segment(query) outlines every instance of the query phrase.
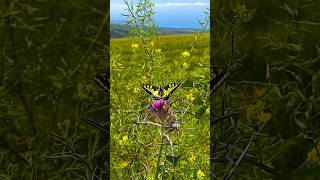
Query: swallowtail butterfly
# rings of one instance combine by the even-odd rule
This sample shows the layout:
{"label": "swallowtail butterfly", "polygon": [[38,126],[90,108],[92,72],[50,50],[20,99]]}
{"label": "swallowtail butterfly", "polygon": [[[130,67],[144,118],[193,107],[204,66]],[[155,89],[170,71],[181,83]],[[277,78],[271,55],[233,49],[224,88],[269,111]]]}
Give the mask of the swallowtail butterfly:
{"label": "swallowtail butterfly", "polygon": [[143,90],[154,100],[158,100],[162,99],[165,100],[169,100],[170,96],[182,85],[178,83],[172,83],[162,87],[163,86],[158,87],[147,84],[144,84],[140,85]]}

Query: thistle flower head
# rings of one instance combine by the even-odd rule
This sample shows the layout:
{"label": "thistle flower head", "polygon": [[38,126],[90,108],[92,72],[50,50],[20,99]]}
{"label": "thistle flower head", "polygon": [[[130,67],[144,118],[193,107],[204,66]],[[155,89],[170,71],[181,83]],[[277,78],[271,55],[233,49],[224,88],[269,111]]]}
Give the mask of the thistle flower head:
{"label": "thistle flower head", "polygon": [[169,110],[169,102],[166,100],[161,99],[156,101],[155,101],[150,104],[150,110],[154,112],[155,112],[156,116],[156,118],[163,119],[164,119],[168,116]]}
{"label": "thistle flower head", "polygon": [[151,104],[152,108],[157,109],[158,109],[158,110],[163,108],[163,107],[166,103],[166,101],[162,99],[161,99],[157,101],[156,101]]}

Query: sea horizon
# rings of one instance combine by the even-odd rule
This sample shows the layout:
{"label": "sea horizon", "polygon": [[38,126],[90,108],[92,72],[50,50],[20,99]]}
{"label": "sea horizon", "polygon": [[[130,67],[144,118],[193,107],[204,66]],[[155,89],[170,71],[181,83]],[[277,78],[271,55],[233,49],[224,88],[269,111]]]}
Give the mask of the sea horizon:
{"label": "sea horizon", "polygon": [[[154,9],[155,13],[154,18],[159,27],[168,28],[178,28],[176,29],[182,28],[199,29],[203,28],[198,21],[204,22],[207,15],[205,12],[209,13],[209,8],[210,4],[209,0],[205,0],[200,2],[199,1],[195,2],[190,0],[178,1],[172,2],[164,0],[163,1],[155,0],[155,5]],[[110,6],[110,22],[126,22],[126,17],[122,14],[127,14],[125,10],[125,6],[121,0],[112,0]]]}

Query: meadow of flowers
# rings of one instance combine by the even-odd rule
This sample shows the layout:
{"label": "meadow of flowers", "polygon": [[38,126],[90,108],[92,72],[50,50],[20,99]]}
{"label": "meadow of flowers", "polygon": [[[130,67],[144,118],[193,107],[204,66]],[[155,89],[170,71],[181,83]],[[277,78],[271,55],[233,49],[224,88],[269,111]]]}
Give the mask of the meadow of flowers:
{"label": "meadow of flowers", "polygon": [[[144,178],[151,179],[158,177],[166,178],[190,179],[194,178],[209,179],[210,135],[209,112],[209,34],[196,34],[192,35],[177,35],[161,36],[143,45],[138,38],[111,39],[111,80],[110,102],[111,130],[110,155],[111,179],[135,178],[140,179]],[[170,97],[170,112],[179,123],[179,129],[167,130],[151,123],[156,123],[154,116],[147,116],[149,107],[153,100],[140,88],[140,84],[165,85],[173,82],[182,83],[181,87]],[[152,60],[148,59],[144,50],[145,45],[149,48],[149,52],[154,53]],[[162,107],[162,104],[153,103],[151,107]],[[150,122],[149,124],[140,122]]]}

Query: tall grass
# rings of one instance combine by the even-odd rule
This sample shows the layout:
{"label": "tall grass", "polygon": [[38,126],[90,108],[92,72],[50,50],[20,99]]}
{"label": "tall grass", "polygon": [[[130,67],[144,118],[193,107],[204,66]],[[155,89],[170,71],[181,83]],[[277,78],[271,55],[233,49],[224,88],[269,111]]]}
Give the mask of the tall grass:
{"label": "tall grass", "polygon": [[[134,30],[136,37],[121,39],[111,39],[111,46],[111,91],[111,177],[118,179],[128,178],[141,179],[145,178],[149,179],[164,178],[188,179],[197,177],[204,178],[209,178],[209,107],[208,103],[209,79],[209,34],[178,35],[160,36],[152,17],[140,12],[138,7],[152,14],[152,1],[139,1],[136,6],[127,1],[129,23],[133,23]],[[153,118],[145,119],[146,109],[151,102],[150,98],[140,88],[140,84],[146,83],[158,86],[168,84],[174,82],[183,84],[172,96],[169,102],[173,103],[170,109],[181,123],[181,128],[172,132],[168,132],[157,126],[138,123],[147,121],[154,122]],[[144,25],[134,20],[134,16],[140,13],[145,18],[152,18],[144,21],[154,22],[148,25]]]}

